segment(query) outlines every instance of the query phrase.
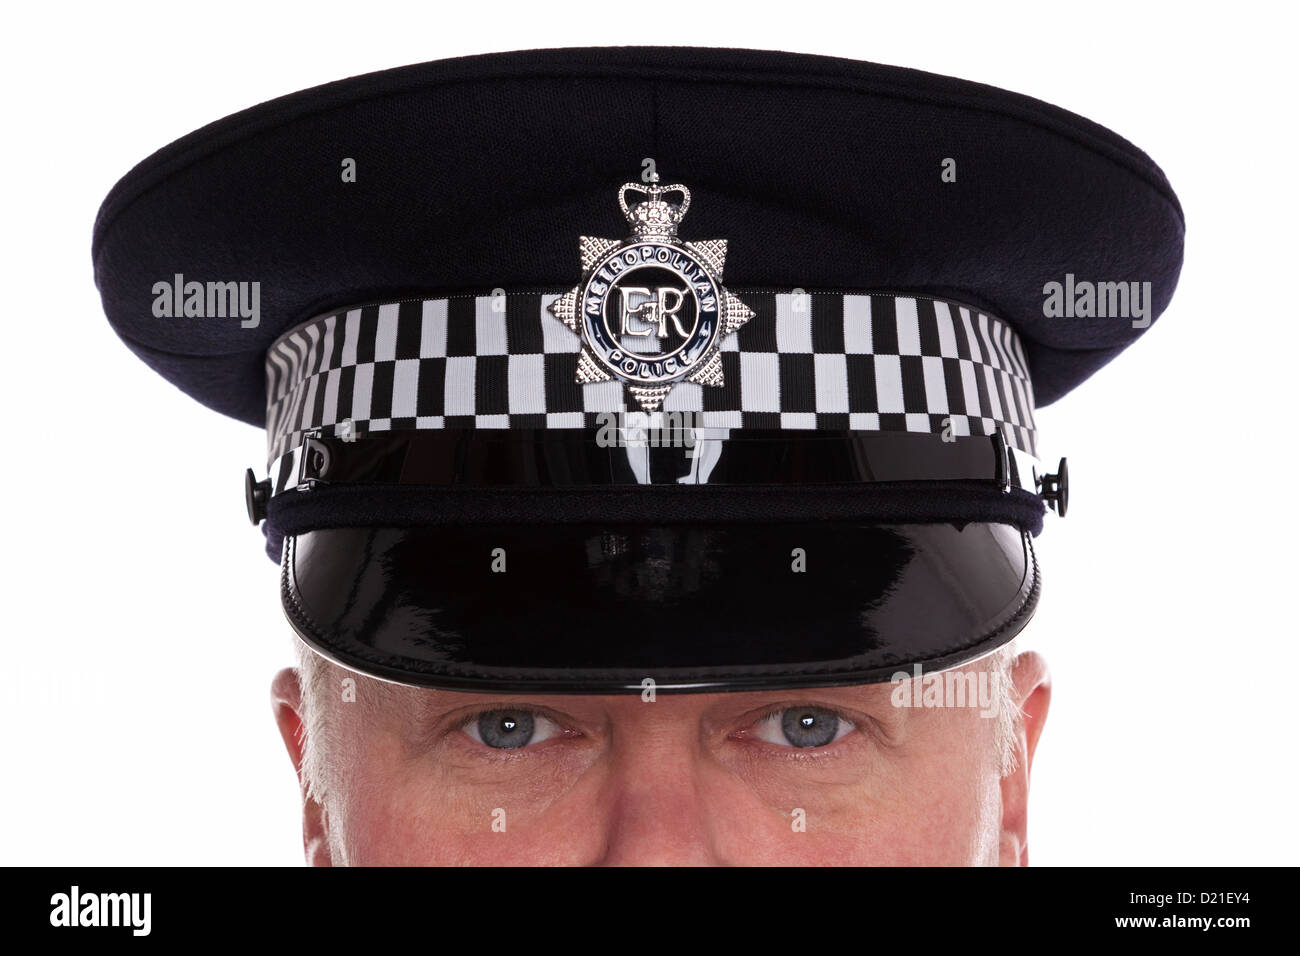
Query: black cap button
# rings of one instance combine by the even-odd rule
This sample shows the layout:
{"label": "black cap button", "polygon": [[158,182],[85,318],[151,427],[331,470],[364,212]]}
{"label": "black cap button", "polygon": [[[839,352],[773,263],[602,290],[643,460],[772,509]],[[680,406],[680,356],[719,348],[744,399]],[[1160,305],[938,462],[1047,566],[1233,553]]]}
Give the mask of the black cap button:
{"label": "black cap button", "polygon": [[1044,474],[1041,480],[1041,495],[1045,502],[1061,517],[1065,516],[1068,504],[1068,492],[1069,488],[1067,459],[1063,457],[1059,460],[1058,471],[1054,474]]}
{"label": "black cap button", "polygon": [[269,478],[258,482],[253,471],[250,467],[245,473],[245,497],[248,516],[251,523],[256,527],[266,516],[266,508],[270,495],[271,483]]}

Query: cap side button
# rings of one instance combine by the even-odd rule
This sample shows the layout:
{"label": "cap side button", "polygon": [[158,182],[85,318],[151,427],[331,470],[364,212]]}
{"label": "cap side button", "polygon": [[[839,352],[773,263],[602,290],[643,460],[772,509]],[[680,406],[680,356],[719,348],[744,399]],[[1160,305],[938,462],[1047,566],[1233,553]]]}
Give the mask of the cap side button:
{"label": "cap side button", "polygon": [[246,507],[250,523],[256,526],[266,518],[266,506],[270,495],[271,483],[269,477],[259,482],[256,478],[253,469],[246,469],[244,486]]}
{"label": "cap side button", "polygon": [[1063,457],[1059,460],[1058,471],[1054,474],[1044,474],[1041,479],[1041,497],[1059,516],[1065,517],[1068,505],[1069,487],[1067,458]]}

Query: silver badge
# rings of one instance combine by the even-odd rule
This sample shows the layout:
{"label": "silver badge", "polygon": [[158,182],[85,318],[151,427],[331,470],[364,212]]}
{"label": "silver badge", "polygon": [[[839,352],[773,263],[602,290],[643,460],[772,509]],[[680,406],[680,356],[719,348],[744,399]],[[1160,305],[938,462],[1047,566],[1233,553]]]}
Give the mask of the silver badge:
{"label": "silver badge", "polygon": [[[618,203],[632,227],[632,234],[622,241],[584,236],[578,241],[583,277],[580,285],[558,298],[548,310],[582,339],[576,378],[580,385],[621,379],[644,412],[656,412],[673,386],[682,381],[716,387],[724,384],[720,350],[722,339],[740,329],[755,313],[721,284],[728,241],[721,239],[686,242],[676,237],[677,228],[691,203],[690,191],[682,185],[659,186],[657,173],[650,184],[626,183],[618,191]],[[630,206],[626,202],[628,192],[646,197]],[[665,196],[680,196],[680,203],[667,202]]]}

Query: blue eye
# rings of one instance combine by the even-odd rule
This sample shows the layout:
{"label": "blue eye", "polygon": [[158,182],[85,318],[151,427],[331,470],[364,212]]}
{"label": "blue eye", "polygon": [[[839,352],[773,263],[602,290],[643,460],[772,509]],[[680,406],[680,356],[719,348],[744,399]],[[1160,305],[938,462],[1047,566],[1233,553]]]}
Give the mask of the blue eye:
{"label": "blue eye", "polygon": [[856,727],[831,709],[809,706],[784,708],[772,713],[758,721],[754,726],[754,736],[763,741],[779,746],[803,749],[827,746],[843,737]]}
{"label": "blue eye", "polygon": [[472,718],[462,727],[464,733],[476,742],[494,749],[517,749],[540,743],[558,736],[562,730],[555,722],[540,714],[525,710],[502,710],[486,711]]}

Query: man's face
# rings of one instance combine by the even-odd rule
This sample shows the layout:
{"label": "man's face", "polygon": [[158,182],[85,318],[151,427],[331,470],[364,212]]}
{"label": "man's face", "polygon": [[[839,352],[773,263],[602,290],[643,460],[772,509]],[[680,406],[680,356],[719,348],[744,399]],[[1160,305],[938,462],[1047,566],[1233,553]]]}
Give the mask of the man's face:
{"label": "man's face", "polygon": [[[474,694],[400,687],[347,672],[321,660],[304,702],[296,670],[281,671],[272,689],[281,733],[301,773],[304,745],[316,748],[306,769],[316,778],[310,797],[304,780],[304,836],[309,863],[338,865],[727,864],[775,865],[915,864],[1023,864],[1029,765],[1050,695],[1041,657],[1027,652],[1012,664],[1009,703],[1026,714],[1012,729],[978,706],[898,706],[899,699],[916,700],[907,683],[806,690],[645,697]],[[958,672],[988,677],[999,664],[986,659]],[[1017,769],[1002,773],[1008,738]]]}

